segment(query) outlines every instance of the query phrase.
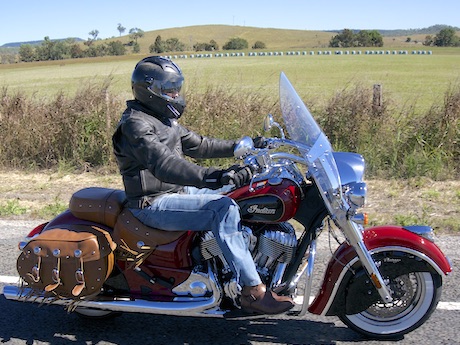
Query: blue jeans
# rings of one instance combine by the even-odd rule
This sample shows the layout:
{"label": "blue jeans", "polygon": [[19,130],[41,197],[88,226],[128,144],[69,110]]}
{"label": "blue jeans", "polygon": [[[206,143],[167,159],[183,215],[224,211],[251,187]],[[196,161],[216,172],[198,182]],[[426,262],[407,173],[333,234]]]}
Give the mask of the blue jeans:
{"label": "blue jeans", "polygon": [[131,211],[140,221],[148,226],[170,231],[206,231],[211,230],[214,234],[226,260],[235,275],[237,280],[241,286],[254,286],[260,284],[261,280],[241,231],[241,221],[239,207],[233,199],[221,194],[222,190],[199,189],[194,187],[186,187],[184,194],[166,194],[156,198],[149,207],[142,209],[131,209]]}

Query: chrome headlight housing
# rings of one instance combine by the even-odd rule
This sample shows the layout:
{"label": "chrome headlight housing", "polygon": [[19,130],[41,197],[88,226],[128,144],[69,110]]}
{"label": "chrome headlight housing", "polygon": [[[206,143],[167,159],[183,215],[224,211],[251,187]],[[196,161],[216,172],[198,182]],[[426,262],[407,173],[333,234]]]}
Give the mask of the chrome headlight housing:
{"label": "chrome headlight housing", "polygon": [[344,186],[344,195],[347,201],[351,207],[355,210],[364,206],[366,198],[367,190],[367,186],[365,182],[354,182]]}

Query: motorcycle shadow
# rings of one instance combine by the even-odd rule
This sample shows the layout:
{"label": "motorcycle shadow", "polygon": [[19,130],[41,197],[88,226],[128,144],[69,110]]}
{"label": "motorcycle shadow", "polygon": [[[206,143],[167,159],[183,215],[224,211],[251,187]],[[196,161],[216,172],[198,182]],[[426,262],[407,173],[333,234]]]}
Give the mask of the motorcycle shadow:
{"label": "motorcycle shadow", "polygon": [[119,317],[108,319],[84,319],[74,313],[68,314],[62,307],[7,301],[2,294],[0,298],[0,308],[2,315],[0,322],[0,342],[6,342],[31,344],[36,342],[51,344],[101,344],[105,343],[134,345],[139,344],[218,344],[223,345],[263,343],[268,344],[334,344],[338,341],[358,342],[365,340],[361,336],[343,326],[321,320],[311,320],[304,318],[295,318],[285,315],[244,319],[227,320],[219,318],[203,318],[140,314],[123,314]]}

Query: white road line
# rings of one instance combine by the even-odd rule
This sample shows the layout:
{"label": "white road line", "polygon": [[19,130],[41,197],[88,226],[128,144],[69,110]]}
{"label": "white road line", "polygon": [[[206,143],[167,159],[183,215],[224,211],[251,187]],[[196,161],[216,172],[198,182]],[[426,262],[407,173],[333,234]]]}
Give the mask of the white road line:
{"label": "white road line", "polygon": [[19,283],[19,277],[13,276],[8,276],[0,275],[0,283],[9,284],[15,284]]}
{"label": "white road line", "polygon": [[[437,309],[444,310],[452,311],[456,311],[460,310],[460,302],[439,302]],[[7,284],[15,284],[19,283],[19,277],[14,276],[10,276],[0,275],[0,283]],[[298,304],[302,304],[303,302],[303,297],[298,295],[295,299],[295,303]],[[310,304],[313,300],[315,296],[311,296],[310,299]]]}

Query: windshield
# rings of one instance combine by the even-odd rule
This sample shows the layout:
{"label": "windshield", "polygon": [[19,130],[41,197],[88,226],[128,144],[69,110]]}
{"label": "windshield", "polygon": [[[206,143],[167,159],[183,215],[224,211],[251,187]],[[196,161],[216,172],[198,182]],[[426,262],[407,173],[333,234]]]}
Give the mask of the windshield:
{"label": "windshield", "polygon": [[280,103],[285,125],[291,140],[295,141],[303,145],[298,149],[307,161],[309,173],[315,181],[322,196],[330,212],[334,214],[334,209],[340,206],[342,201],[341,186],[340,177],[334,157],[332,147],[328,139],[311,115],[308,109],[296,92],[284,73],[280,74]]}

